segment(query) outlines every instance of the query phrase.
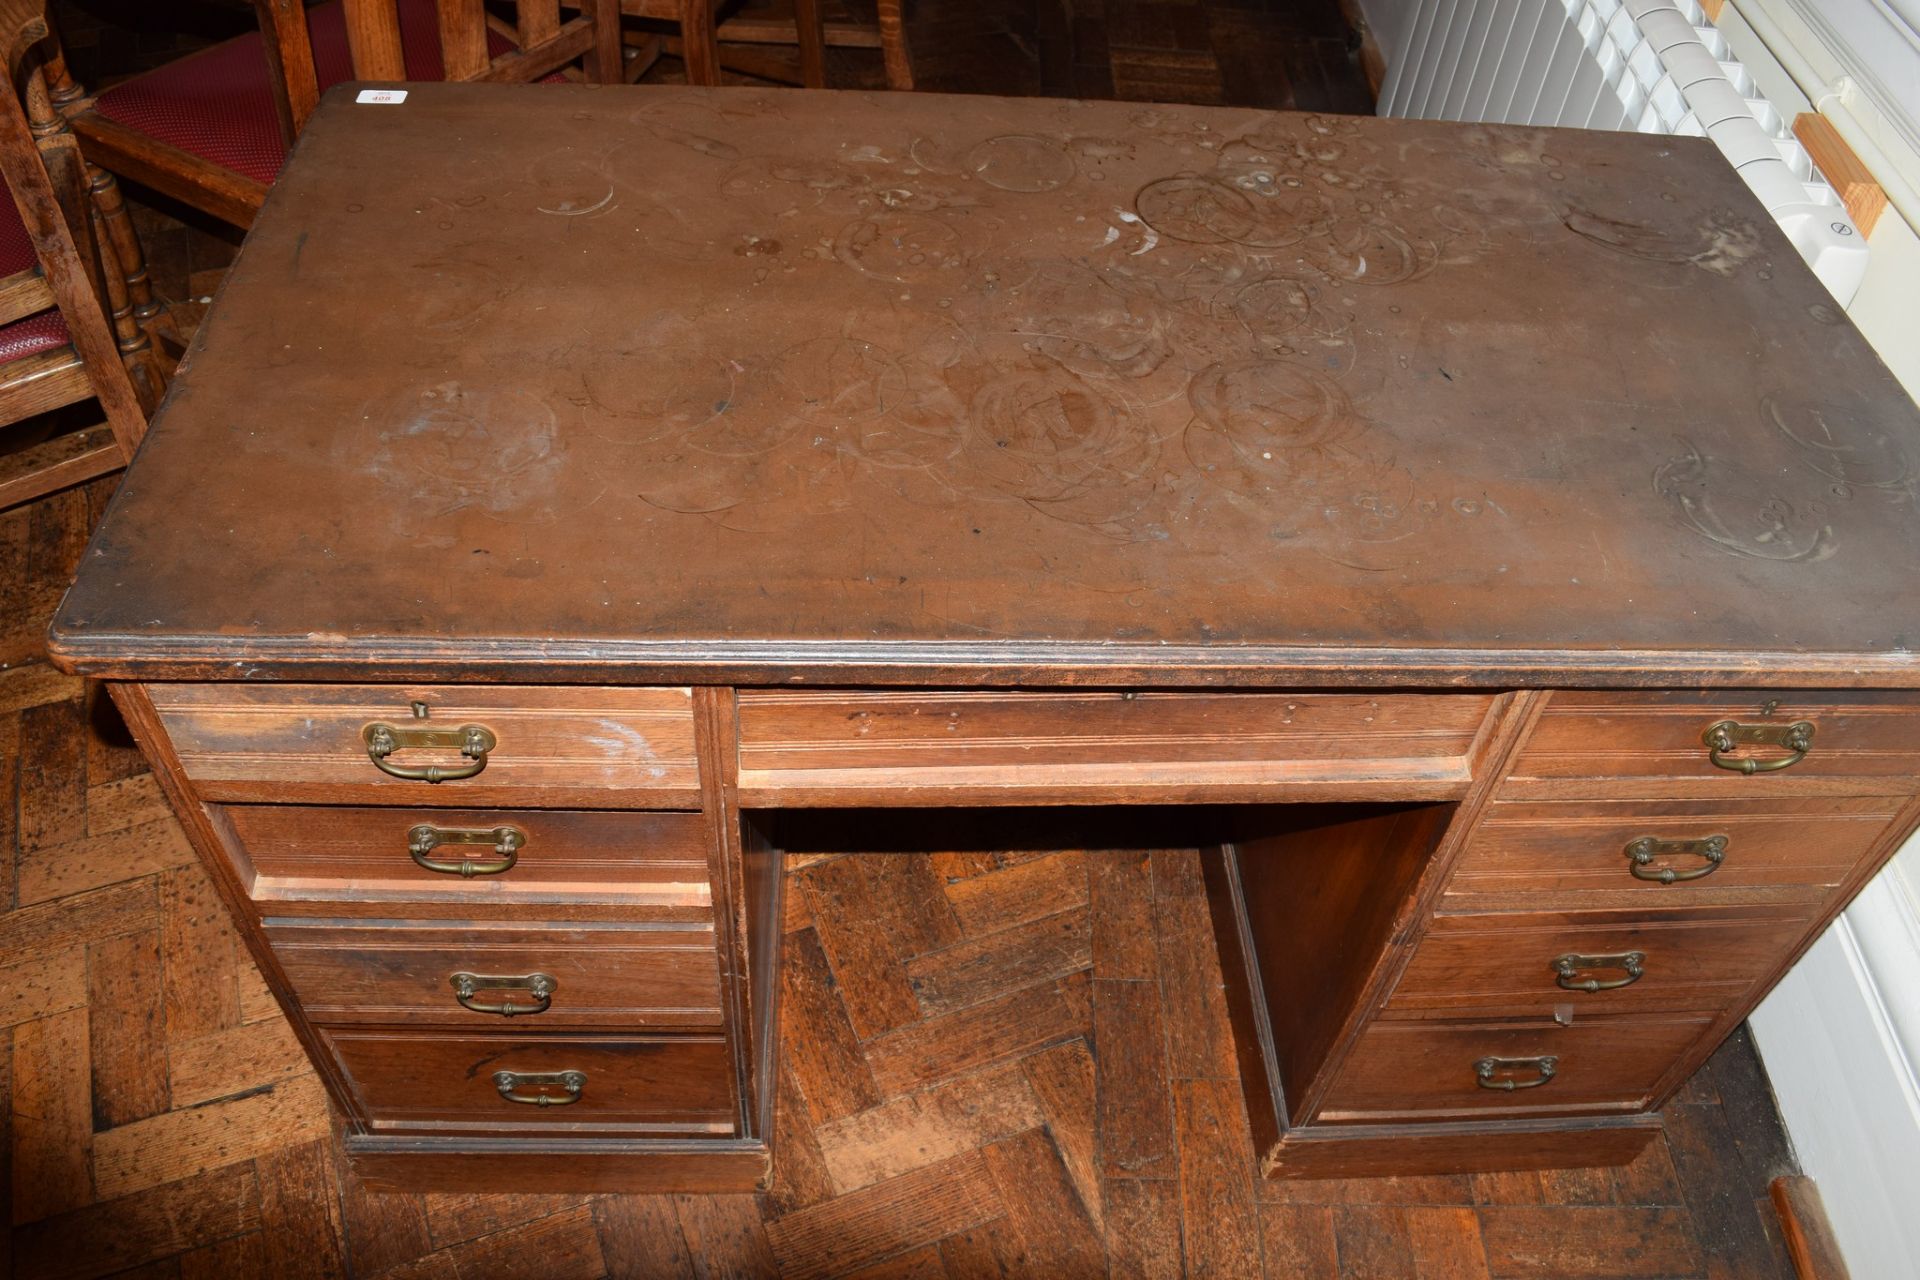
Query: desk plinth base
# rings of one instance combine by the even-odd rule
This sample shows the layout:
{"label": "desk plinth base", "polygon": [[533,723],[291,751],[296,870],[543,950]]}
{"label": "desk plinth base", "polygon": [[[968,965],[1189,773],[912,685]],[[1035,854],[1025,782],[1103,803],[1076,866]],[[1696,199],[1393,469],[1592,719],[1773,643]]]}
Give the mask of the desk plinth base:
{"label": "desk plinth base", "polygon": [[406,1192],[447,1191],[477,1193],[741,1193],[765,1190],[772,1176],[772,1155],[767,1143],[756,1140],[554,1140],[414,1137],[344,1134],[341,1143],[356,1175],[370,1190]]}
{"label": "desk plinth base", "polygon": [[1561,1119],[1458,1124],[1334,1125],[1304,1126],[1288,1130],[1258,1157],[1261,1176],[1279,1179],[1301,1179],[1426,1175],[1627,1165],[1664,1130],[1658,1112],[1625,1117],[1574,1121]]}

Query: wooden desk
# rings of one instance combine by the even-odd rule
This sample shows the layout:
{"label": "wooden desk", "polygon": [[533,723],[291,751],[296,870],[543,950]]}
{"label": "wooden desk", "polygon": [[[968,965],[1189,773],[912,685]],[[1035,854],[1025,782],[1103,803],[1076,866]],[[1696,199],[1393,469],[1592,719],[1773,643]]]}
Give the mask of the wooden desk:
{"label": "wooden desk", "polygon": [[114,681],[117,696],[345,1117],[347,1147],[372,1178],[403,1186],[746,1188],[766,1177],[777,1035],[781,813],[811,807],[1177,804],[1207,856],[1217,929],[1262,1166],[1280,1177],[1624,1161],[1658,1129],[1658,1108],[1920,820],[1915,409],[1706,141],[1109,104],[785,92],[433,86],[392,107],[332,97],[312,120],[95,541],[51,638],[63,664]]}

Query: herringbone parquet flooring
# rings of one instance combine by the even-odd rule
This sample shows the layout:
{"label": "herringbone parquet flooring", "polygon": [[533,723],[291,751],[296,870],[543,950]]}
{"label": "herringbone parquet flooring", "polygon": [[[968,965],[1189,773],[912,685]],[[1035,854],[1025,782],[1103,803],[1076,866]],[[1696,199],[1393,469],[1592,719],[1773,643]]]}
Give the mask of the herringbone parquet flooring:
{"label": "herringbone parquet flooring", "polygon": [[90,690],[40,661],[40,633],[112,482],[0,514],[0,906],[0,1079],[13,1271],[20,1276],[537,1278],[780,1276],[967,1280],[979,1276],[1456,1277],[1787,1276],[1764,1187],[1791,1164],[1759,1066],[1743,1040],[1732,1041],[1670,1110],[1670,1138],[1628,1169],[1257,1185],[1195,856],[1187,851],[810,855],[795,859],[785,972],[787,1062],[780,1082],[777,1184],[767,1195],[718,1197],[500,1197],[371,1195],[337,1157],[322,1092],[138,758]]}

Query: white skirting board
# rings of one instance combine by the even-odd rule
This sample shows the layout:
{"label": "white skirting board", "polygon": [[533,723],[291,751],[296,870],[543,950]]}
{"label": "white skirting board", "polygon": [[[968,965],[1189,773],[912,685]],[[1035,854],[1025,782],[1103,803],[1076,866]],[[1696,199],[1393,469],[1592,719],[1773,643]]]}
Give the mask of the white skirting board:
{"label": "white skirting board", "polygon": [[1920,1032],[1920,914],[1902,882],[1916,868],[1890,867],[1878,877],[1786,977],[1750,1019],[1753,1033],[1803,1170],[1814,1177],[1853,1280],[1910,1280],[1920,1273]]}

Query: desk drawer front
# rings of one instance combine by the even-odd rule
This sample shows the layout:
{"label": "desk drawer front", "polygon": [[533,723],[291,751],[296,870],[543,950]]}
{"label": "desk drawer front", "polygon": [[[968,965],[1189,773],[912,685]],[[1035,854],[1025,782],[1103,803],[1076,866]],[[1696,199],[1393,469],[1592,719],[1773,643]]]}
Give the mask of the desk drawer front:
{"label": "desk drawer front", "polygon": [[[1888,693],[1736,694],[1691,691],[1648,693],[1555,693],[1510,772],[1519,779],[1658,777],[1710,781],[1749,796],[1772,782],[1784,786],[1809,780],[1846,780],[1870,790],[1912,791],[1920,787],[1920,696]],[[1725,727],[1719,751],[1709,739],[1715,727]]]}
{"label": "desk drawer front", "polygon": [[[264,931],[309,1019],[326,1025],[401,1023],[411,1026],[445,1026],[483,1032],[628,1027],[719,1027],[722,1021],[715,941],[711,928],[607,925],[449,926],[340,921],[304,922],[268,919]],[[514,1014],[488,1011],[512,1007]]]}
{"label": "desk drawer front", "polygon": [[184,771],[205,798],[343,801],[437,805],[504,803],[698,808],[699,792],[690,692],[687,688],[158,684],[147,687]]}
{"label": "desk drawer front", "polygon": [[459,900],[531,903],[591,899],[664,907],[711,908],[710,875],[705,853],[706,825],[700,814],[672,812],[585,812],[248,805],[221,810],[253,866],[252,894],[258,899]]}
{"label": "desk drawer front", "polygon": [[[619,1131],[722,1135],[734,1132],[728,1056],[723,1036],[629,1036],[579,1035],[532,1037],[432,1035],[405,1031],[333,1028],[323,1031],[375,1131],[442,1131],[567,1134]],[[503,1095],[503,1086],[520,1098],[550,1097],[551,1105],[512,1101]]]}
{"label": "desk drawer front", "polygon": [[[1804,800],[1748,799],[1735,803],[1708,800],[1499,802],[1490,807],[1449,879],[1439,906],[1442,911],[1623,906],[1661,909],[1747,901],[1818,903],[1853,872],[1888,834],[1901,806],[1899,798],[1813,798]],[[1627,850],[1644,839],[1657,842],[1648,851],[1667,849],[1640,865]],[[1715,837],[1724,837],[1717,863],[1707,853]],[[1686,841],[1703,852],[1686,853],[1673,847]],[[1667,869],[1675,873],[1671,883],[1660,878]]]}
{"label": "desk drawer front", "polygon": [[1472,915],[1439,917],[1418,947],[1385,1010],[1388,1017],[1487,1016],[1552,1018],[1556,1006],[1568,1006],[1576,1018],[1644,1012],[1719,1012],[1739,1003],[1788,956],[1813,922],[1804,909],[1789,907],[1754,910],[1719,908],[1641,916],[1625,911],[1584,915]]}
{"label": "desk drawer front", "polygon": [[[1710,1016],[1677,1015],[1582,1021],[1563,1027],[1549,1020],[1445,1024],[1384,1020],[1371,1024],[1343,1066],[1316,1118],[1324,1122],[1463,1117],[1489,1113],[1505,1115],[1629,1112],[1647,1107],[1661,1078],[1692,1049],[1711,1024]],[[1494,1058],[1489,1083],[1520,1088],[1483,1087],[1477,1065]]]}
{"label": "desk drawer front", "polygon": [[1371,786],[1374,793],[1445,796],[1464,790],[1472,747],[1493,700],[1490,695],[1367,695],[1062,692],[830,692],[767,690],[740,694],[740,783],[742,791],[767,800],[828,794],[865,797],[865,803],[927,803],[926,793],[974,793],[1006,803],[1142,798],[1249,798],[1303,784]]}

